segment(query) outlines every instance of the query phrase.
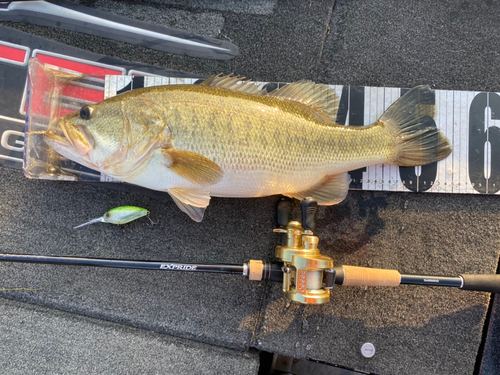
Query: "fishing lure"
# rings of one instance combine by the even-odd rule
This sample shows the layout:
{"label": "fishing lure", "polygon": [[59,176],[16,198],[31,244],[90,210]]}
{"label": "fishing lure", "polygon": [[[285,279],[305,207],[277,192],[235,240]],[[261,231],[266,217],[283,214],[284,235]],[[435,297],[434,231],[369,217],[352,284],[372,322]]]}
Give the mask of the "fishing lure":
{"label": "fishing lure", "polygon": [[93,219],[83,224],[79,225],[73,228],[75,229],[92,224],[100,222],[109,223],[118,225],[125,224],[142,217],[147,216],[151,223],[152,224],[156,224],[149,217],[149,211],[143,208],[132,206],[123,206],[115,208],[108,211],[102,216],[98,218]]}

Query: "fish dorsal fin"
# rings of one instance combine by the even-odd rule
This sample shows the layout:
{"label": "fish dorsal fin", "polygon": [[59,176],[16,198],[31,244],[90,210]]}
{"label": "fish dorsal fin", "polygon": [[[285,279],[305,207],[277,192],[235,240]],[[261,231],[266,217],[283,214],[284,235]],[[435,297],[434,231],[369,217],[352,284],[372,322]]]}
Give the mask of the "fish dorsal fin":
{"label": "fish dorsal fin", "polygon": [[318,84],[311,81],[300,81],[288,84],[283,87],[273,90],[268,96],[278,97],[302,103],[308,107],[310,115],[319,121],[328,124],[335,124],[339,105],[339,99],[334,90],[325,84]]}
{"label": "fish dorsal fin", "polygon": [[245,77],[236,76],[232,74],[226,75],[218,74],[220,75],[215,75],[208,78],[199,85],[211,86],[225,89],[230,90],[236,92],[255,95],[266,95],[267,91],[263,88],[264,84],[250,80],[246,80]]}
{"label": "fish dorsal fin", "polygon": [[184,212],[190,216],[190,218],[197,222],[201,222],[203,218],[205,210],[208,205],[210,200],[210,196],[208,192],[202,190],[192,189],[173,188],[166,190],[170,195],[179,208]]}

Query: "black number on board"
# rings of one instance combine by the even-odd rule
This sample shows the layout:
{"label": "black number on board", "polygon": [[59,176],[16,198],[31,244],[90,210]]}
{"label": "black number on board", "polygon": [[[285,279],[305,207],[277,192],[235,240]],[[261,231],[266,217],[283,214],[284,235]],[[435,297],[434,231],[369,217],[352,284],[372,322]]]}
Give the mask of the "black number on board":
{"label": "black number on board", "polygon": [[[487,93],[483,92],[475,96],[471,103],[469,113],[469,179],[475,190],[481,193],[495,194],[499,189],[498,185],[500,182],[500,129],[495,126],[485,126],[487,121],[485,110],[489,107],[491,111],[491,120],[496,120],[500,119],[500,96],[495,93]],[[489,141],[490,151],[490,172],[488,178],[485,174],[485,150]]]}
{"label": "black number on board", "polygon": [[143,88],[144,86],[144,77],[142,76],[134,76],[132,79],[132,80],[128,85],[117,91],[117,94],[120,94],[133,89],[139,88]]}

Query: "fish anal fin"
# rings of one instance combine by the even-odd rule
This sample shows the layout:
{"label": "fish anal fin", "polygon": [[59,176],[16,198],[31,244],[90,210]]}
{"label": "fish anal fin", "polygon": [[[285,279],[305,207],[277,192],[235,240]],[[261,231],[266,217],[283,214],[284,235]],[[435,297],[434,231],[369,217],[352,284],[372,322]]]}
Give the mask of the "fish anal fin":
{"label": "fish anal fin", "polygon": [[192,219],[197,222],[201,222],[203,218],[205,210],[209,203],[211,197],[208,192],[200,190],[194,189],[188,189],[174,188],[172,189],[168,189],[167,191],[170,195],[179,208],[184,212]]}
{"label": "fish anal fin", "polygon": [[216,163],[204,156],[193,152],[178,150],[171,148],[166,148],[161,150],[167,161],[167,165],[172,171],[188,181],[194,184],[202,186],[215,184],[220,181],[223,176],[223,171]]}
{"label": "fish anal fin", "polygon": [[337,175],[327,176],[316,185],[305,191],[285,194],[284,195],[301,200],[311,197],[317,201],[319,205],[334,205],[339,203],[344,200],[348,192],[348,190],[351,179],[348,173],[343,173]]}
{"label": "fish anal fin", "polygon": [[255,95],[266,95],[267,93],[263,83],[256,82],[251,80],[247,80],[243,77],[237,76],[232,74],[226,75],[218,74],[220,75],[215,75],[208,78],[199,85],[211,86],[229,90],[236,92]]}
{"label": "fish anal fin", "polygon": [[318,121],[328,124],[335,124],[340,100],[338,96],[332,88],[325,84],[318,84],[311,81],[297,81],[299,82],[290,83],[280,88],[273,90],[268,96],[283,98],[301,103],[305,105],[310,115]]}

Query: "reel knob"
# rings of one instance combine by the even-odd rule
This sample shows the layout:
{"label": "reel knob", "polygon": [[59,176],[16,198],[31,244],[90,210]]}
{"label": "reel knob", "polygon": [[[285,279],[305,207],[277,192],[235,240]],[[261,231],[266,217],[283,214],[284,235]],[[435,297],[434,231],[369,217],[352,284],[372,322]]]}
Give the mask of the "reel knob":
{"label": "reel knob", "polygon": [[286,228],[286,227],[290,220],[290,214],[292,207],[292,203],[290,199],[285,198],[281,198],[278,202],[276,207],[277,211],[277,223],[280,228]]}
{"label": "reel knob", "polygon": [[302,225],[305,231],[312,231],[315,226],[315,221],[318,204],[313,198],[309,197],[301,201],[302,221]]}

